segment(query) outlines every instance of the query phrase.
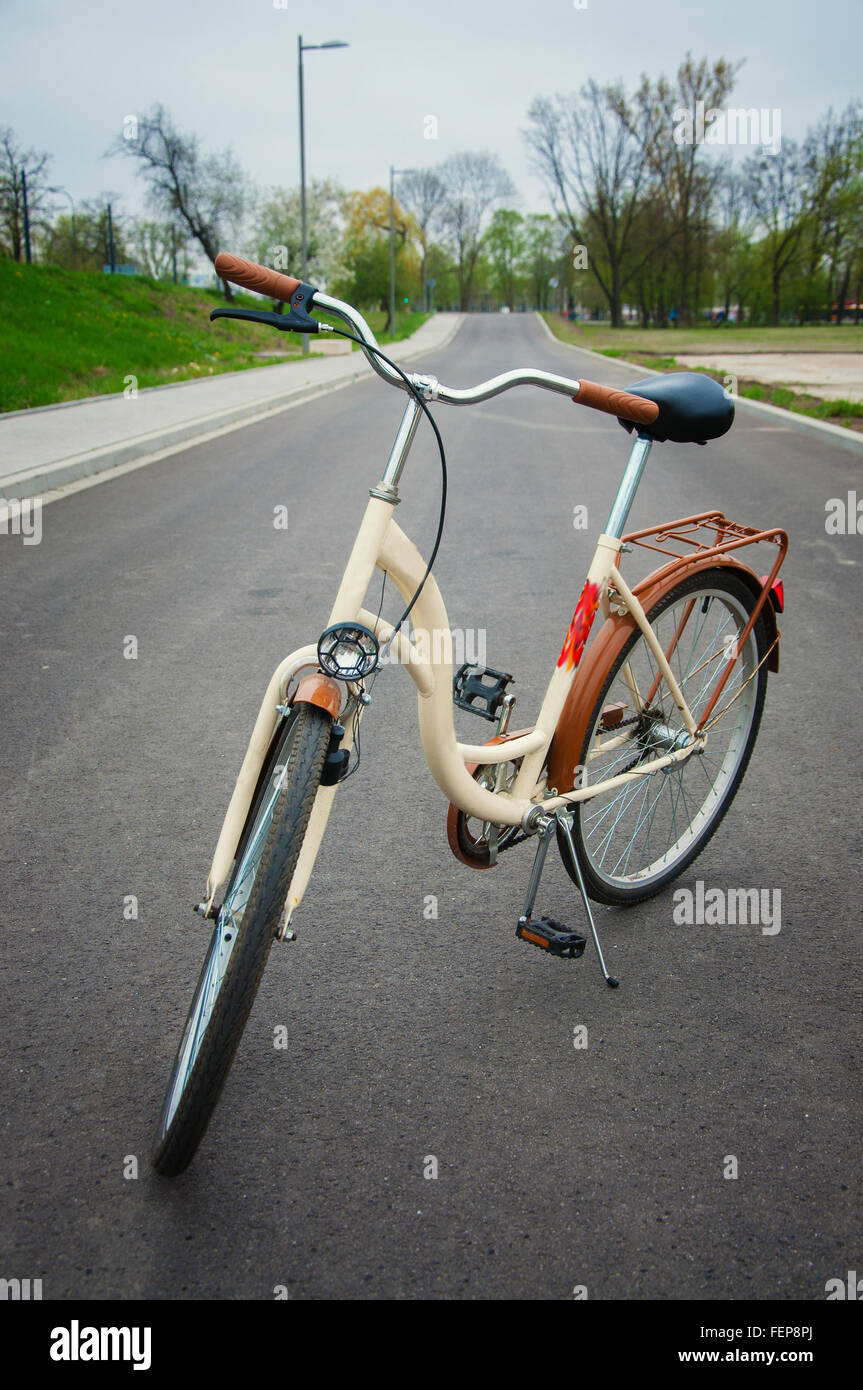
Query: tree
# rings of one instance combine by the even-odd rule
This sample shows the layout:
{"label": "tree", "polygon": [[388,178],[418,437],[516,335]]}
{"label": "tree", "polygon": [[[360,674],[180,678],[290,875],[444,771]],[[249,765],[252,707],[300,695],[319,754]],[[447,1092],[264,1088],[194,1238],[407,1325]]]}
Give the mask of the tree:
{"label": "tree", "polygon": [[828,296],[837,306],[837,322],[842,323],[852,272],[859,249],[859,212],[863,198],[863,104],[856,102],[850,104],[840,116],[835,116],[831,108],[824,119],[808,134],[801,154],[809,187],[810,231],[809,271],[813,277],[820,261],[825,258],[828,268]]}
{"label": "tree", "polygon": [[511,209],[497,209],[493,214],[486,239],[493,280],[502,302],[512,309],[516,295],[516,290],[521,270],[521,264],[526,248],[524,229],[524,219],[520,213]]}
{"label": "tree", "polygon": [[[524,134],[539,163],[539,167],[549,189],[554,210],[570,231],[574,244],[588,247],[588,267],[606,296],[613,328],[621,326],[624,285],[633,268],[633,227],[648,169],[642,150],[643,140],[614,107],[609,90],[602,91],[592,79],[576,94],[534,100],[528,112],[529,125]],[[645,261],[650,249],[642,246],[641,262]]]}
{"label": "tree", "polygon": [[438,226],[446,198],[446,187],[435,169],[410,170],[399,178],[397,186],[400,200],[407,211],[411,213],[416,223],[421,250],[422,301],[424,309],[428,309],[428,263],[429,237]]}
{"label": "tree", "polygon": [[[165,107],[156,104],[147,115],[137,119],[132,138],[119,137],[108,153],[124,155],[138,161],[138,171],[148,184],[148,201],[153,210],[164,217],[179,220],[210,261],[214,262],[224,238],[237,233],[248,200],[249,186],[242,170],[229,150],[209,155],[202,154],[197,137],[178,131]],[[224,282],[225,295],[229,301],[233,297],[229,284]]]}
{"label": "tree", "polygon": [[453,259],[450,249],[441,243],[432,241],[428,245],[426,261],[426,289],[429,307],[434,306],[440,308],[456,308],[458,303],[458,289],[457,268]]}
{"label": "tree", "polygon": [[465,311],[469,307],[476,264],[491,215],[495,208],[504,202],[515,198],[516,191],[508,175],[497,157],[486,152],[454,154],[440,166],[439,175],[446,189],[446,197],[442,211],[442,222],[453,247],[457,270],[460,309]]}
{"label": "tree", "polygon": [[[386,313],[384,336],[395,330],[390,320],[390,268],[389,253],[390,197],[388,190],[378,187],[365,193],[356,191],[347,195],[344,205],[345,229],[342,253],[344,268],[339,278],[336,293],[362,307],[374,304]],[[401,296],[418,283],[418,260],[412,244],[418,232],[413,218],[394,200],[393,208],[396,280],[397,294]]]}
{"label": "tree", "polygon": [[[256,259],[299,277],[302,273],[302,244],[301,197],[299,188],[272,187],[256,208],[253,220],[252,243]],[[341,210],[345,194],[334,182],[314,180],[306,191],[307,219],[307,273],[312,283],[324,285],[339,272]]]}
{"label": "tree", "polygon": [[535,307],[541,310],[548,306],[550,282],[557,262],[556,227],[555,219],[548,214],[529,214],[525,220],[523,265],[528,281],[528,290]]}
{"label": "tree", "polygon": [[125,219],[112,211],[112,226],[109,233],[107,206],[115,196],[105,192],[97,198],[83,201],[77,206],[73,228],[72,218],[67,214],[60,215],[40,238],[40,258],[47,263],[65,268],[99,272],[111,261],[110,240],[113,236],[115,263],[136,261],[124,225]]}
{"label": "tree", "polygon": [[686,327],[697,311],[697,284],[702,270],[710,228],[710,202],[720,169],[705,165],[702,141],[687,134],[681,113],[691,118],[700,106],[708,112],[717,111],[732,89],[739,67],[722,58],[711,64],[706,58],[696,63],[688,53],[671,83],[663,75],[653,84],[645,75],[631,102],[620,87],[610,91],[611,106],[638,144],[653,179],[653,194],[664,201],[677,243],[678,285],[678,320]]}
{"label": "tree", "polygon": [[716,286],[723,305],[723,320],[728,323],[732,303],[736,302],[742,311],[745,295],[745,287],[751,268],[750,242],[751,230],[749,223],[745,183],[740,174],[729,166],[723,170],[717,185],[715,203],[715,227],[713,239]]}
{"label": "tree", "polygon": [[783,282],[800,257],[808,224],[809,193],[804,163],[796,143],[784,139],[777,153],[750,157],[744,164],[743,169],[747,196],[764,235],[760,246],[764,256],[770,283],[771,307],[771,320],[774,326],[779,326]]}
{"label": "tree", "polygon": [[188,239],[183,229],[178,229],[176,223],[169,220],[155,220],[139,218],[134,220],[131,231],[131,257],[140,274],[159,280],[174,279],[176,270],[176,281],[182,283],[186,281],[192,269],[192,262],[189,254]]}
{"label": "tree", "polygon": [[51,189],[47,186],[46,173],[50,158],[47,154],[22,148],[13,130],[3,126],[0,130],[0,253],[17,261],[25,259],[24,179],[22,175],[26,175],[27,208],[31,236],[46,229],[49,225]]}

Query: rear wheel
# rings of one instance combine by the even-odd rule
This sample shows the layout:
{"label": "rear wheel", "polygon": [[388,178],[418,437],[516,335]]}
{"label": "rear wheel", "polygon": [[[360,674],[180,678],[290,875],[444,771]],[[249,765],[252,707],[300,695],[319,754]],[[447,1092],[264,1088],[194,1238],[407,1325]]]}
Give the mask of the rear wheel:
{"label": "rear wheel", "polygon": [[182,1172],[191,1160],[211,1118],[245,1027],[281,916],[320,781],[330,738],[331,719],[323,710],[302,703],[289,713],[277,738],[244,834],[194,995],[164,1101],[152,1163],[159,1173],[170,1176]]}
{"label": "rear wheel", "polygon": [[[731,803],[747,767],[759,728],[767,681],[767,632],[760,615],[738,656],[711,716],[705,749],[669,767],[574,805],[572,837],[589,895],[603,904],[632,905],[659,893],[698,856],[716,830]],[[637,628],[612,662],[588,724],[580,758],[582,788],[609,779],[687,743],[689,735],[643,634]],[[756,602],[746,581],[719,569],[691,575],[646,613],[697,724],[727,660],[731,659]],[[557,835],[566,870],[575,883],[579,880],[564,835]]]}

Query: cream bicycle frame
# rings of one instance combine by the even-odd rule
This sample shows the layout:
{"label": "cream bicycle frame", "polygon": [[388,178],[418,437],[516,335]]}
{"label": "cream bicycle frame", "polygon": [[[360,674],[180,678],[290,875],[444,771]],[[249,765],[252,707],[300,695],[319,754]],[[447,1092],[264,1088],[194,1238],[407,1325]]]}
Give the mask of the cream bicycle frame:
{"label": "cream bicycle frame", "polygon": [[[462,744],[454,728],[452,637],[440,588],[430,574],[413,610],[416,634],[434,634],[434,641],[414,641],[401,631],[392,642],[396,658],[416,684],[422,753],[443,795],[470,816],[504,826],[525,826],[539,805],[545,813],[602,794],[689,757],[704,741],[696,736],[695,722],[664,652],[639,602],[616,567],[621,539],[604,531],[598,539],[586,582],[597,585],[603,616],[610,614],[609,584],[614,590],[614,602],[629,612],[649,645],[692,741],[635,769],[558,796],[548,789],[541,771],[571,686],[578,676],[578,664],[554,668],[533,730],[498,745]],[[395,500],[382,498],[374,488],[327,623],[364,623],[383,645],[392,639],[392,626],[362,606],[375,570],[383,570],[406,600],[411,600],[426,570],[420,551],[394,520]],[[289,654],[271,677],[228,809],[207,880],[207,906],[211,906],[220,887],[228,877],[261,769],[279,722],[279,710],[295,672],[317,661],[317,646],[309,645]],[[286,904],[289,919],[307,888],[339,783],[319,789]],[[468,772],[466,763],[500,763],[523,758],[511,791],[487,791]],[[641,473],[651,441],[637,438],[616,503],[616,508],[633,470]],[[356,703],[340,746],[350,751],[365,706]],[[349,698],[356,701],[357,689],[349,687]],[[628,505],[619,519],[622,528]]]}
{"label": "cream bicycle frame", "polygon": [[[386,573],[407,603],[422,582],[427,567],[419,551],[394,520],[399,480],[422,411],[412,396],[408,400],[384,477],[371,494],[327,624],[360,622],[372,630],[382,645],[388,643],[417,686],[419,728],[423,751],[433,778],[447,799],[469,815],[494,824],[533,829],[535,816],[602,794],[683,760],[704,745],[690,710],[641,605],[620,574],[617,564],[623,528],[652,445],[648,436],[637,435],[605,530],[599,537],[585,583],[595,585],[604,617],[610,614],[610,585],[616,606],[629,612],[646,640],[680,714],[690,742],[625,773],[560,795],[547,787],[542,771],[568,693],[578,674],[578,663],[559,662],[551,677],[535,724],[529,732],[494,746],[458,742],[454,723],[452,640],[446,608],[434,576],[429,574],[411,613],[415,634],[435,637],[433,641],[413,640],[362,606],[376,569]],[[290,681],[297,671],[318,661],[315,644],[296,650],[280,664],[268,685],[214,854],[205,892],[208,909],[229,875],[262,767],[280,718]],[[282,916],[288,922],[307,888],[337,789],[338,784],[320,787]],[[480,786],[465,765],[518,761],[522,762],[510,791],[492,791]],[[356,687],[347,686],[349,712],[340,748],[350,751],[364,709]],[[508,373],[507,386],[525,380],[544,386],[544,373]],[[550,376],[551,389],[577,392],[578,383]],[[432,378],[411,377],[427,393],[444,392]],[[643,704],[630,671],[634,702]]]}

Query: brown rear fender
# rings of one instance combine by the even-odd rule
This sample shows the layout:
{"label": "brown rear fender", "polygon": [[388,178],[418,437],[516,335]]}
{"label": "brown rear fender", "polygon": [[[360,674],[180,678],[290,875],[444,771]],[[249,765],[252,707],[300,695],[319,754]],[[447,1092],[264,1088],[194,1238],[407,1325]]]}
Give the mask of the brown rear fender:
{"label": "brown rear fender", "polygon": [[[573,790],[589,721],[598,701],[608,672],[637,626],[632,616],[627,614],[614,614],[605,621],[596,638],[586,652],[559,719],[549,751],[547,786],[560,794]],[[700,560],[677,560],[653,573],[632,589],[648,617],[653,606],[668,594],[685,578],[705,570],[730,569],[750,587],[755,598],[761,595],[763,584],[752,570],[727,556],[716,555]],[[767,663],[768,670],[776,672],[779,668],[778,631],[773,603],[768,598],[762,609],[768,635],[768,645],[772,647]]]}

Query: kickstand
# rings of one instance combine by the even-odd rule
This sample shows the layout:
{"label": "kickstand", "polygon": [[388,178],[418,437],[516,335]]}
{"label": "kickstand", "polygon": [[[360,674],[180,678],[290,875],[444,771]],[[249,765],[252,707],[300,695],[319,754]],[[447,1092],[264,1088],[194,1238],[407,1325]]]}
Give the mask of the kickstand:
{"label": "kickstand", "polygon": [[554,829],[554,818],[550,816],[541,821],[537,833],[537,847],[523,912],[519,920],[519,925],[524,925],[530,922],[538,888],[550,842],[551,834]]}
{"label": "kickstand", "polygon": [[558,812],[555,819],[562,832],[567,844],[571,861],[574,866],[577,875],[579,888],[590,925],[600,966],[607,985],[611,988],[618,988],[619,980],[609,974],[606,967],[580,865],[572,838],[570,812]]}

